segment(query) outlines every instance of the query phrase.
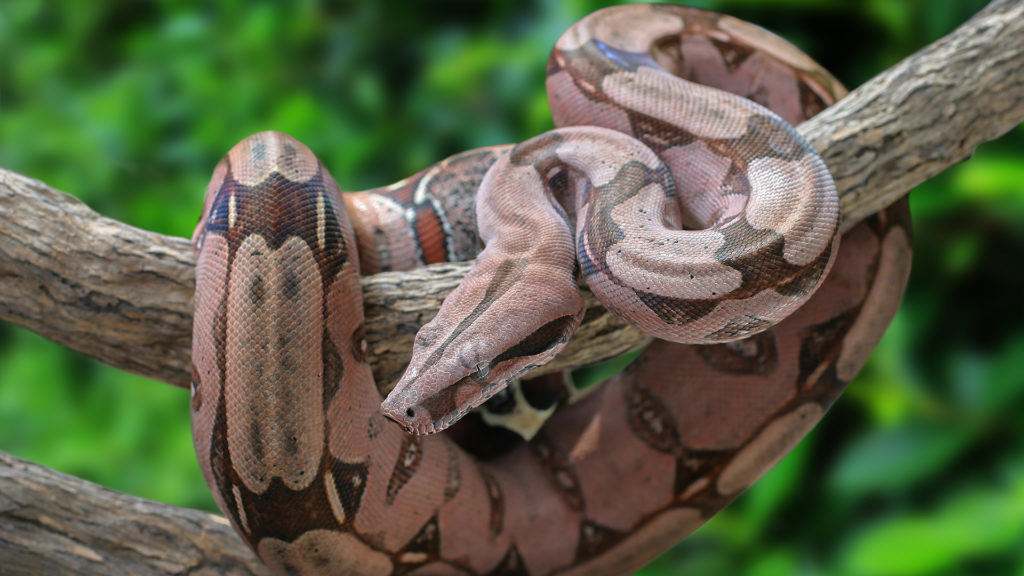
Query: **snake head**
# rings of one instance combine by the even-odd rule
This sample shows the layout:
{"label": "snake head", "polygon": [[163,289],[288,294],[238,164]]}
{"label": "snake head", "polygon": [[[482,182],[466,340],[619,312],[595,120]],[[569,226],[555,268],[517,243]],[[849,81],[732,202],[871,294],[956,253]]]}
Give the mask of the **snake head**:
{"label": "snake head", "polygon": [[382,404],[383,413],[411,433],[419,435],[442,431],[507,386],[511,380],[554,357],[564,346],[582,318],[583,302],[576,289],[573,274],[561,272],[562,279],[572,290],[551,290],[552,276],[543,266],[534,273],[521,262],[506,260],[491,263],[482,253],[478,264],[444,302],[437,316],[420,330],[415,339],[411,361],[405,373]]}

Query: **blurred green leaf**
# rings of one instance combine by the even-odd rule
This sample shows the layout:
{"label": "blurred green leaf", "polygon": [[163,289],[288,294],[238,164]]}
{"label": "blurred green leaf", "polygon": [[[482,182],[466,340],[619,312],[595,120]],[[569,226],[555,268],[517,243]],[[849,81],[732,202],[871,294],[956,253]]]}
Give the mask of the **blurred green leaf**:
{"label": "blurred green leaf", "polygon": [[899,576],[933,574],[963,566],[965,562],[1024,542],[1024,477],[1019,472],[999,490],[970,488],[959,489],[936,513],[926,517],[915,513],[904,514],[869,525],[857,534],[847,546],[840,563],[845,574]]}
{"label": "blurred green leaf", "polygon": [[831,489],[846,498],[855,498],[874,493],[895,493],[907,490],[923,479],[931,477],[940,472],[967,447],[972,438],[972,431],[966,427],[930,424],[915,420],[911,420],[893,427],[873,429],[862,435],[845,449],[828,480]]}
{"label": "blurred green leaf", "polygon": [[800,560],[792,550],[782,549],[778,549],[768,551],[754,560],[746,572],[747,576],[771,576],[790,575],[794,576],[807,573],[800,569]]}
{"label": "blurred green leaf", "polygon": [[989,413],[999,411],[1015,419],[1019,414],[1013,408],[1019,405],[1024,394],[1024,345],[1024,330],[1016,335],[989,358],[981,359],[985,364],[983,368],[985,375],[977,388],[971,391],[980,398],[979,408]]}

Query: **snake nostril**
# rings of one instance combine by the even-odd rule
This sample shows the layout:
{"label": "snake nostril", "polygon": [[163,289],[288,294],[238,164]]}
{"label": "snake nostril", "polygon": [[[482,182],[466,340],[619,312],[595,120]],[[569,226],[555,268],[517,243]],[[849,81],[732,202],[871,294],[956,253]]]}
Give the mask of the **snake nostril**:
{"label": "snake nostril", "polygon": [[413,418],[415,415],[415,410],[411,407],[406,409],[406,416],[409,418]]}

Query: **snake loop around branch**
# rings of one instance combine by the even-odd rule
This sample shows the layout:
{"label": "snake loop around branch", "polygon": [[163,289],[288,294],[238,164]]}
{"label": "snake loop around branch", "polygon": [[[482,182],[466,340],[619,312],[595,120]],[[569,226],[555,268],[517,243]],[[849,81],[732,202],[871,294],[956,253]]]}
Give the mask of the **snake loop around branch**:
{"label": "snake loop around branch", "polygon": [[[909,269],[909,219],[904,201],[866,220],[839,239],[835,191],[821,161],[791,127],[844,95],[837,81],[794,47],[761,29],[726,16],[675,6],[632,5],[598,11],[576,24],[557,42],[548,65],[548,95],[559,129],[520,144],[466,151],[386,188],[344,194],[311,150],[289,136],[268,132],[251,136],[233,148],[215,170],[194,240],[198,252],[192,407],[195,444],[201,467],[221,509],[265,563],[281,574],[618,574],[633,570],[693,530],[757,479],[802,438],[855,374],[896,310]],[[558,411],[532,441],[488,462],[472,456],[438,431],[559,350],[580,320],[576,276],[580,275],[612,310],[662,338],[587,399]],[[418,336],[409,371],[383,404],[367,365],[359,274],[478,257],[477,267]],[[476,229],[487,246],[478,255]]]}

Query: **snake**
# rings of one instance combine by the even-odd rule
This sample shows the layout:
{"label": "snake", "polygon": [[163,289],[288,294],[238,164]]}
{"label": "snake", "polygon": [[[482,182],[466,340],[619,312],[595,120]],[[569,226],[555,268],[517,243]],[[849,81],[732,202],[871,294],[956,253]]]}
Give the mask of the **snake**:
{"label": "snake", "polygon": [[[234,146],[214,170],[193,239],[197,257],[190,405],[195,451],[216,503],[245,542],[276,574],[441,575],[629,574],[695,530],[771,468],[809,432],[856,374],[896,313],[908,277],[911,253],[910,218],[905,198],[858,223],[841,236],[837,191],[822,160],[793,127],[840,99],[846,91],[831,74],[782,38],[733,17],[681,6],[631,5],[603,9],[581,19],[558,39],[547,64],[547,92],[556,128],[516,145],[491,146],[456,154],[390,186],[344,194],[312,150],[279,131],[254,134]],[[616,315],[656,338],[630,364],[577,402],[558,407],[528,441],[487,459],[470,452],[442,431],[559,352],[581,321],[583,283]],[[475,266],[415,337],[410,365],[386,399],[373,379],[365,330],[360,275],[476,258]]]}

